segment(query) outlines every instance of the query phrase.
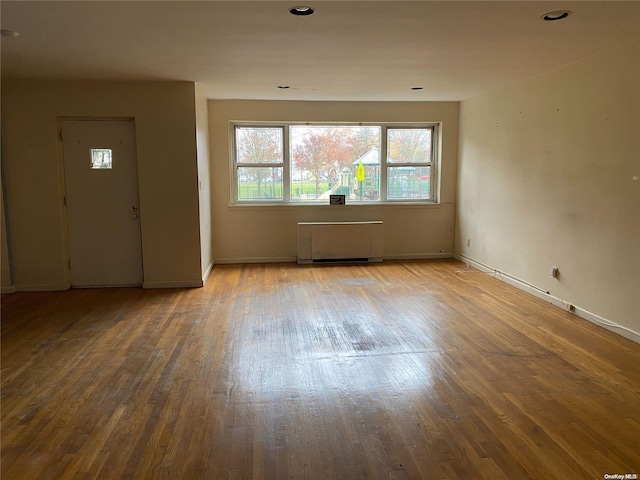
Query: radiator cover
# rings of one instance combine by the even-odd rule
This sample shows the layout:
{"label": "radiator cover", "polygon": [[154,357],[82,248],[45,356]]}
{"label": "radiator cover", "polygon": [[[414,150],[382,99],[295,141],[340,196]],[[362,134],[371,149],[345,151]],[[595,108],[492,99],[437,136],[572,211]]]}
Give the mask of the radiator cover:
{"label": "radiator cover", "polygon": [[383,259],[383,221],[367,221],[365,222],[308,222],[298,223],[298,253],[297,260],[299,264],[358,261],[379,262]]}

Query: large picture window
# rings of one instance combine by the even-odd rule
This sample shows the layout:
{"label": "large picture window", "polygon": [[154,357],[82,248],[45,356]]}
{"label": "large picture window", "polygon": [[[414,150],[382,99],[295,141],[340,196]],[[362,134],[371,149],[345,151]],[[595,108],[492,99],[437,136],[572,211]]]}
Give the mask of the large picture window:
{"label": "large picture window", "polygon": [[347,204],[378,202],[435,202],[434,179],[437,162],[435,156],[436,125],[430,124],[408,126],[377,124],[366,125],[274,124],[267,125],[233,124],[232,178],[232,203],[317,203],[328,204],[330,195],[345,195]]}

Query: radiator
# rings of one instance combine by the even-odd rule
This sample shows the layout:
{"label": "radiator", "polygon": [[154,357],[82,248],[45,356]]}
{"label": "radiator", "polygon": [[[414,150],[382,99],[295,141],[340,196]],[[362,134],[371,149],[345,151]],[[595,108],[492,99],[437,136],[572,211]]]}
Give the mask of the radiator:
{"label": "radiator", "polygon": [[299,264],[358,261],[363,262],[381,262],[383,255],[383,221],[368,221],[366,222],[332,222],[298,223],[298,253],[297,260]]}

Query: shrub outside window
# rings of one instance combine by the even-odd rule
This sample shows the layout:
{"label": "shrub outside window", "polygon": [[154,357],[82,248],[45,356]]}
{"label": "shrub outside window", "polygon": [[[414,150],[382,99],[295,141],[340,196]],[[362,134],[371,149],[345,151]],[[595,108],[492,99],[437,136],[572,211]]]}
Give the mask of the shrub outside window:
{"label": "shrub outside window", "polygon": [[357,125],[349,124],[271,124],[267,125],[235,124],[233,128],[232,177],[232,204],[259,203],[328,204],[330,195],[345,195],[347,204],[386,202],[410,202],[433,203],[436,197],[432,180],[435,172],[435,142],[436,124],[427,124],[406,126],[378,124]]}

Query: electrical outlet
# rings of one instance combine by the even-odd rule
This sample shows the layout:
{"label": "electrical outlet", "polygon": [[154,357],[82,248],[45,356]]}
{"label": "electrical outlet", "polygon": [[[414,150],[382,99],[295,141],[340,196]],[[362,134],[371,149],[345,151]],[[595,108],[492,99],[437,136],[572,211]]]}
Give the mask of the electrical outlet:
{"label": "electrical outlet", "polygon": [[549,273],[550,277],[555,278],[557,278],[558,274],[558,268],[554,266],[550,266],[549,271]]}

